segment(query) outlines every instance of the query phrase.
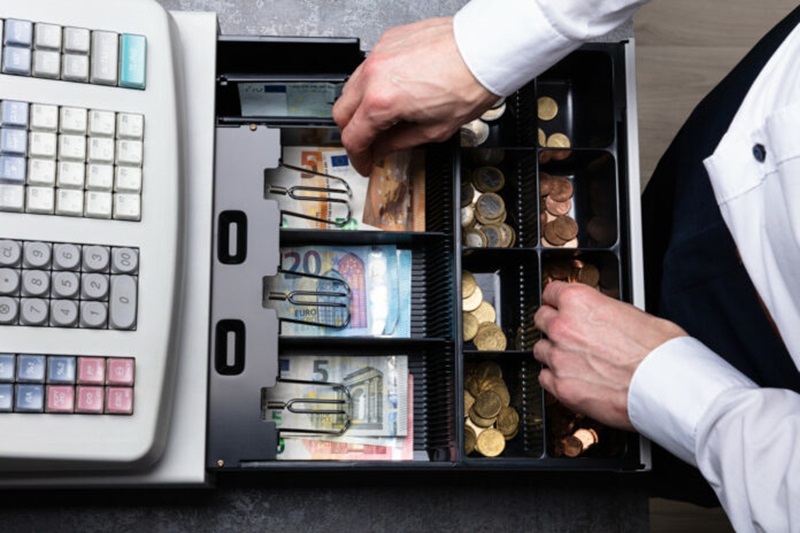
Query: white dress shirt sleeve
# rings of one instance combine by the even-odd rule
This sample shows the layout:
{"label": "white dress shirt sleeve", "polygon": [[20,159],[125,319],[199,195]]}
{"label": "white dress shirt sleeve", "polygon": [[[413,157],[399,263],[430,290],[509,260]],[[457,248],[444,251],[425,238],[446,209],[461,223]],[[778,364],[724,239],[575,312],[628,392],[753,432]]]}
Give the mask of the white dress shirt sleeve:
{"label": "white dress shirt sleeve", "polygon": [[687,462],[697,466],[716,492],[734,528],[738,531],[796,531],[800,529],[800,425],[800,395],[787,390],[760,388],[698,341],[688,336],[668,341],[649,354],[636,371],[630,387],[628,405],[631,422],[638,431]]}
{"label": "white dress shirt sleeve", "polygon": [[608,33],[631,18],[640,5],[648,0],[472,0],[455,15],[454,30],[458,48],[469,69],[482,85],[493,93],[502,96],[507,96],[544,71],[584,42]]}

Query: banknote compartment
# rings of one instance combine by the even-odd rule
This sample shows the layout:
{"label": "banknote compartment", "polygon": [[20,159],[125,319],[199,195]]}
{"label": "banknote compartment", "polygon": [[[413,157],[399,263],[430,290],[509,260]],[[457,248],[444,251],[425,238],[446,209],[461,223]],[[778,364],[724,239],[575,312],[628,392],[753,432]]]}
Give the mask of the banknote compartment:
{"label": "banknote compartment", "polygon": [[[618,163],[613,153],[603,150],[572,150],[570,156],[564,160],[551,160],[544,164],[540,164],[537,183],[539,192],[537,196],[540,216],[537,220],[540,225],[541,238],[540,245],[545,248],[560,248],[545,241],[542,215],[548,216],[542,189],[542,178],[548,176],[552,178],[566,178],[572,186],[573,194],[570,200],[571,207],[567,215],[576,221],[578,229],[577,238],[563,246],[567,247],[599,249],[614,249],[619,241]],[[555,218],[549,213],[549,219]]]}

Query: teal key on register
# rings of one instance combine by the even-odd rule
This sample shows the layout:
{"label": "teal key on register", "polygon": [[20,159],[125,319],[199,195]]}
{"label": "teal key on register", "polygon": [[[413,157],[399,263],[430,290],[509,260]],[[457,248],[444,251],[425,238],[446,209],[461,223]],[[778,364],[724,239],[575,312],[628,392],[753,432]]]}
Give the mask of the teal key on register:
{"label": "teal key on register", "polygon": [[119,70],[119,86],[121,87],[145,90],[146,80],[146,36],[130,34],[121,34],[120,39]]}

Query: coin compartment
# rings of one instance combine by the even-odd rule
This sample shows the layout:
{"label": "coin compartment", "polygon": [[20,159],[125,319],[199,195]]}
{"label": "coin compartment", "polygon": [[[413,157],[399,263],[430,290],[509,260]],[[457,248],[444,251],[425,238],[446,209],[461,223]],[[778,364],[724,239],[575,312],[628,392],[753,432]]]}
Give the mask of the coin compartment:
{"label": "coin compartment", "polygon": [[543,252],[541,257],[542,291],[546,283],[546,276],[552,276],[554,268],[567,273],[570,282],[578,282],[575,278],[576,272],[576,262],[591,265],[597,268],[599,279],[598,289],[604,294],[617,299],[624,298],[621,281],[621,264],[616,253],[607,251],[591,250],[562,250],[548,250]]}
{"label": "coin compartment", "polygon": [[[594,248],[611,249],[619,242],[618,207],[618,189],[617,162],[612,153],[606,151],[574,150],[568,159],[561,161],[552,161],[547,164],[539,166],[539,176],[538,185],[541,186],[541,176],[546,173],[552,177],[566,177],[573,186],[572,206],[567,214],[577,222],[578,230],[576,248]],[[544,229],[540,223],[541,245],[549,249],[564,249],[546,242],[543,235]],[[540,216],[543,211],[542,203],[538,201]]]}
{"label": "coin compartment", "polygon": [[[614,71],[611,55],[605,51],[584,49],[571,54],[534,80],[536,101],[533,102],[533,110],[536,117],[535,126],[532,130],[532,145],[538,146],[538,128],[542,129],[547,137],[555,133],[562,133],[569,137],[571,148],[606,148],[614,145],[616,132],[615,124]],[[553,98],[558,106],[558,112],[552,120],[542,120],[538,118],[537,99],[545,96]],[[521,102],[524,106],[528,102]]]}

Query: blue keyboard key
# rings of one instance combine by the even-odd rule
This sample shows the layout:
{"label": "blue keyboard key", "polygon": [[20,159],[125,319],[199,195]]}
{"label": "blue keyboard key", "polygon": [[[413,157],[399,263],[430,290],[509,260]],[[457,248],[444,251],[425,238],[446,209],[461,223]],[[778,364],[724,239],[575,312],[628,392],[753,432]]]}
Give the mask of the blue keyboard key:
{"label": "blue keyboard key", "polygon": [[2,72],[8,74],[13,74],[26,76],[30,76],[31,72],[31,50],[28,48],[23,48],[12,46],[6,46],[3,53]]}
{"label": "blue keyboard key", "polygon": [[27,144],[28,136],[26,131],[17,129],[5,128],[0,128],[0,153],[4,155],[16,155],[25,156],[27,152]]}
{"label": "blue keyboard key", "polygon": [[0,412],[8,412],[12,411],[13,403],[13,385],[9,384],[0,384]]}
{"label": "blue keyboard key", "polygon": [[25,183],[26,171],[26,162],[25,157],[11,156],[0,156],[0,183],[22,185]]}
{"label": "blue keyboard key", "polygon": [[29,117],[29,107],[27,102],[23,102],[8,100],[4,100],[0,106],[0,127],[14,127],[24,129],[28,129]]}
{"label": "blue keyboard key", "polygon": [[12,354],[0,354],[0,382],[14,382],[15,364],[15,356]]}
{"label": "blue keyboard key", "polygon": [[17,360],[17,382],[24,382],[43,383],[45,378],[45,371],[46,359],[44,355],[18,355]]}
{"label": "blue keyboard key", "polygon": [[33,30],[33,24],[29,21],[14,19],[8,19],[5,23],[4,45],[9,46],[15,46],[31,48],[32,46]]}
{"label": "blue keyboard key", "polygon": [[139,35],[123,34],[120,39],[119,86],[128,88],[141,89],[145,89],[146,81],[146,37]]}
{"label": "blue keyboard key", "polygon": [[44,385],[19,384],[15,386],[14,411],[19,412],[42,412],[44,405]]}
{"label": "blue keyboard key", "polygon": [[48,358],[48,364],[47,379],[48,383],[61,384],[70,384],[75,383],[76,367],[76,362],[75,357],[63,356],[52,356]]}

